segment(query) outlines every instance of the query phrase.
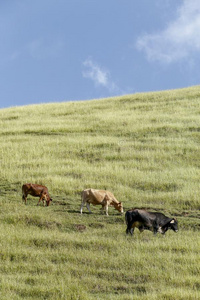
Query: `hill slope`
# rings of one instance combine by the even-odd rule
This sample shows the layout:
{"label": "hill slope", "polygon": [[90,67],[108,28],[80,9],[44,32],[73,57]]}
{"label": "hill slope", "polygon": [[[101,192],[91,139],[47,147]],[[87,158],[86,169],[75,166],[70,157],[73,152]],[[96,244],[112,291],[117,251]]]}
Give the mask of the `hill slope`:
{"label": "hill slope", "polygon": [[[3,263],[1,267],[1,299],[142,299],[171,299],[193,299],[197,299],[199,285],[196,279],[197,271],[196,263],[199,245],[197,236],[200,224],[199,217],[200,137],[200,86],[186,89],[152,93],[138,94],[121,97],[83,102],[37,105],[0,110],[0,133],[1,147],[0,154],[1,168],[0,172],[1,210],[1,249],[0,258]],[[80,192],[87,187],[108,189],[124,204],[125,210],[132,207],[143,207],[153,210],[158,210],[170,215],[177,216],[180,224],[180,233],[176,235],[170,232],[164,240],[161,236],[154,238],[150,232],[136,233],[134,238],[126,239],[124,219],[113,208],[109,208],[110,217],[100,215],[98,207],[92,207],[93,215],[79,215],[80,199]],[[35,206],[37,200],[30,197],[26,207],[21,200],[21,186],[25,181],[47,185],[54,200],[53,205],[47,208]]]}

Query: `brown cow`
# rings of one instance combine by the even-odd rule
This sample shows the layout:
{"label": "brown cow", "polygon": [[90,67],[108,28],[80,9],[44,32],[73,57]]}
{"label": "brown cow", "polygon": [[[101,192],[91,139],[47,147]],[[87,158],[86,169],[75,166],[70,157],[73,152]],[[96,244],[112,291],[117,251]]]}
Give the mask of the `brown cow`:
{"label": "brown cow", "polygon": [[39,204],[42,199],[44,207],[45,205],[45,200],[48,207],[50,203],[52,200],[50,197],[48,190],[46,186],[38,185],[39,184],[26,183],[28,184],[23,184],[22,189],[22,200],[24,200],[26,205],[27,201],[27,195],[29,194],[35,197],[40,197],[40,198],[37,205],[39,205]]}
{"label": "brown cow", "polygon": [[83,206],[86,204],[88,210],[91,214],[90,205],[90,204],[97,205],[102,205],[102,213],[105,209],[106,211],[106,215],[108,215],[108,206],[112,206],[120,212],[123,213],[123,207],[122,203],[117,201],[117,200],[111,192],[104,190],[97,190],[93,189],[89,188],[91,189],[87,189],[82,192],[82,201],[81,205],[80,212],[82,215]]}

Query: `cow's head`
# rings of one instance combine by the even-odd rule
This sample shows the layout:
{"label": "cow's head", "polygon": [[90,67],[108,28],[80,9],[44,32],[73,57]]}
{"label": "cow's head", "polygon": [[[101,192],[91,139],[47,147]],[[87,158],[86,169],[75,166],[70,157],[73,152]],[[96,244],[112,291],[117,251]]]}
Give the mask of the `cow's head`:
{"label": "cow's head", "polygon": [[169,222],[168,226],[169,224],[169,228],[176,232],[178,232],[178,221],[174,218]]}
{"label": "cow's head", "polygon": [[123,213],[123,205],[120,201],[119,204],[118,202],[116,208],[119,212]]}
{"label": "cow's head", "polygon": [[49,206],[51,201],[54,201],[49,197],[50,196],[46,197],[46,206]]}

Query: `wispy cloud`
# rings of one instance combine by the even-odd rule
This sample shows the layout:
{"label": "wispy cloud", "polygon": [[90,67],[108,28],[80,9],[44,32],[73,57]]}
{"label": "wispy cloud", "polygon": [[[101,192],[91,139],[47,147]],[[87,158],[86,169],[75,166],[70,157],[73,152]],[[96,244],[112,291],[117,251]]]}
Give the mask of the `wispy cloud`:
{"label": "wispy cloud", "polygon": [[186,59],[192,54],[200,52],[200,0],[184,0],[182,4],[177,11],[177,16],[175,20],[168,24],[165,30],[162,31],[155,34],[147,34],[143,36],[138,39],[136,44],[138,49],[143,51],[146,53],[148,60],[153,61],[159,61],[163,63],[171,63],[182,59]]}
{"label": "wispy cloud", "polygon": [[29,53],[33,58],[38,59],[50,58],[57,57],[59,56],[65,45],[65,44],[61,39],[47,40],[49,39],[39,38],[35,40],[34,40],[28,44],[28,49]]}
{"label": "wispy cloud", "polygon": [[100,66],[90,58],[89,58],[83,62],[84,67],[85,69],[82,73],[83,77],[91,79],[94,83],[96,87],[102,87],[106,88],[109,92],[111,94],[121,94],[122,92],[120,89],[111,78],[110,72],[105,68]]}
{"label": "wispy cloud", "polygon": [[88,59],[84,61],[83,64],[84,65],[86,69],[83,72],[83,77],[88,78],[94,81],[95,85],[100,86],[102,86],[107,87],[109,83],[109,78],[108,80],[109,74],[109,72],[101,67],[96,63],[91,60],[92,59]]}

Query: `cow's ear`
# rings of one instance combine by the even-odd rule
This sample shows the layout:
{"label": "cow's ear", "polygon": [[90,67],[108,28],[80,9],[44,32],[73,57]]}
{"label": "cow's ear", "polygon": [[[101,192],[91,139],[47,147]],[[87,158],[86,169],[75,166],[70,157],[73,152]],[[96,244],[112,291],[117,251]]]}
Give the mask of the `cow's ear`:
{"label": "cow's ear", "polygon": [[175,222],[175,220],[173,218],[170,222],[170,224],[176,223]]}

